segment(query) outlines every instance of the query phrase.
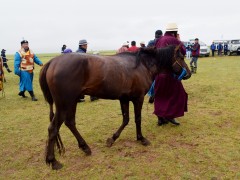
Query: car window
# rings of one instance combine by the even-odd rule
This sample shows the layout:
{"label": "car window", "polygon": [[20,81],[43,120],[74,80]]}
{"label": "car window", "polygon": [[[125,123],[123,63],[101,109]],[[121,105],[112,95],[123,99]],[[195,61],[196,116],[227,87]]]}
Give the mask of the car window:
{"label": "car window", "polygon": [[202,42],[198,43],[201,45],[199,46],[206,46],[206,44]]}
{"label": "car window", "polygon": [[232,40],[232,44],[240,44],[240,40]]}

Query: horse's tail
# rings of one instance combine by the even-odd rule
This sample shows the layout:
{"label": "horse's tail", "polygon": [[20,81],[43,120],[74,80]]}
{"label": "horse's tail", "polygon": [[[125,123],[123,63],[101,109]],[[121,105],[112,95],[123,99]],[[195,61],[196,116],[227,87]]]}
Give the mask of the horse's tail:
{"label": "horse's tail", "polygon": [[49,88],[47,81],[46,76],[47,71],[51,62],[50,60],[49,62],[44,65],[40,72],[39,81],[45,100],[49,103],[50,106],[53,105],[53,99],[50,91]]}
{"label": "horse's tail", "polygon": [[[49,103],[50,107],[50,122],[52,121],[54,116],[53,107],[53,102],[54,104],[53,98],[52,96],[47,82],[46,75],[48,69],[50,64],[51,64],[51,61],[50,61],[44,65],[40,72],[39,81],[41,87],[45,100]],[[62,142],[60,134],[58,133],[56,140],[57,147],[59,151],[59,154],[63,154],[65,151],[65,149]]]}

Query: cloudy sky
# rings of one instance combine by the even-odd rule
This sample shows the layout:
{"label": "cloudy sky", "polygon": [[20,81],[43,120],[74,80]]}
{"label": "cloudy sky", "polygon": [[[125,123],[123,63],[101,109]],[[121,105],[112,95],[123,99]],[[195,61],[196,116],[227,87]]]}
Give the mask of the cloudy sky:
{"label": "cloudy sky", "polygon": [[33,51],[37,53],[44,53],[59,52],[63,44],[65,44],[74,51],[77,50],[79,39],[87,39],[89,43],[89,50],[110,50],[117,49],[126,41],[136,40],[138,45],[141,40],[147,42],[154,37],[154,32],[158,29],[165,31],[166,24],[170,22],[176,22],[179,27],[179,31],[182,40],[186,40],[197,37],[205,43],[210,44],[212,40],[225,39],[233,39],[240,38],[240,0],[234,0],[223,1],[215,0],[176,0],[169,1],[153,0],[103,0],[99,1],[87,0],[11,0],[1,0],[0,19],[1,17],[0,49],[7,49],[7,54],[11,54],[17,51],[20,47],[20,41],[24,38],[28,40]]}

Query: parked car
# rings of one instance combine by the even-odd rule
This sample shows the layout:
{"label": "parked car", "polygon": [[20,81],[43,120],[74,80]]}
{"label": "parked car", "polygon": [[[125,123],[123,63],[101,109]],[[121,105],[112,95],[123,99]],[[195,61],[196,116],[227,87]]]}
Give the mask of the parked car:
{"label": "parked car", "polygon": [[235,53],[238,55],[240,55],[240,39],[236,39],[234,40],[230,40],[229,44],[228,45],[228,54],[229,56]]}
{"label": "parked car", "polygon": [[210,50],[208,46],[204,43],[200,41],[199,43],[200,45],[200,56],[202,56],[209,57],[210,53]]}

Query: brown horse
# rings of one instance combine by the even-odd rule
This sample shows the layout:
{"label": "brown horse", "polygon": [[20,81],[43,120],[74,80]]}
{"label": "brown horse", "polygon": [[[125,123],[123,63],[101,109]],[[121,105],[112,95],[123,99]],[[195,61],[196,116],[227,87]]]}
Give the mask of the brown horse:
{"label": "brown horse", "polygon": [[[48,139],[46,149],[46,163],[52,165],[52,169],[59,169],[63,166],[55,159],[54,148],[54,144],[56,143],[60,153],[64,151],[64,147],[59,134],[59,130],[63,122],[70,130],[76,138],[79,146],[87,155],[91,155],[91,150],[76,128],[75,119],[76,108],[78,99],[83,95],[89,95],[104,99],[120,99],[123,121],[120,127],[113,136],[107,139],[107,146],[111,146],[120,135],[122,131],[129,121],[129,101],[133,102],[134,107],[137,139],[144,145],[149,145],[150,143],[147,139],[143,137],[141,130],[141,113],[144,97],[151,85],[156,74],[162,71],[167,70],[180,74],[182,67],[186,68],[188,73],[184,78],[188,78],[192,75],[179,50],[180,47],[170,46],[162,49],[148,48],[144,48],[135,53],[123,53],[111,56],[105,56],[73,53],[58,56],[49,61],[42,69],[40,75],[40,85],[46,100],[50,105],[50,124],[48,130]],[[55,103],[55,115],[53,112],[53,103]]]}

